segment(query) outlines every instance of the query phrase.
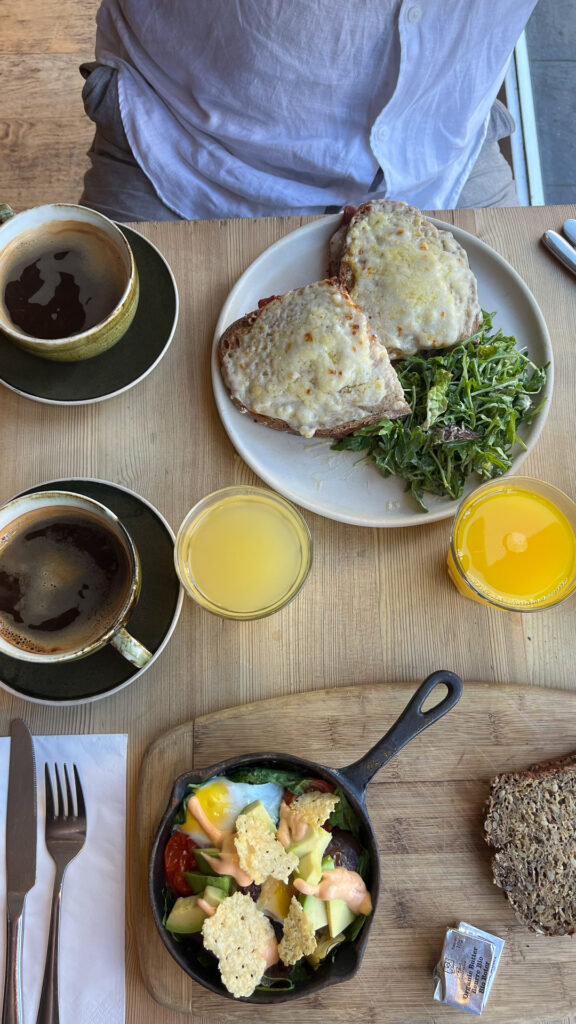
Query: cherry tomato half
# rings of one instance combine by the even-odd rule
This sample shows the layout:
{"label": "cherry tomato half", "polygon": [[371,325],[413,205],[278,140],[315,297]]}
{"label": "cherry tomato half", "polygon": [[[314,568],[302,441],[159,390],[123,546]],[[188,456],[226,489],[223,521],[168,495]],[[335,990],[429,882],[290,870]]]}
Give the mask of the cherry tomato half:
{"label": "cherry tomato half", "polygon": [[164,862],[166,879],[167,883],[177,896],[189,896],[192,891],[185,877],[185,872],[199,870],[193,851],[199,846],[192,838],[182,831],[175,831],[167,842],[164,853]]}

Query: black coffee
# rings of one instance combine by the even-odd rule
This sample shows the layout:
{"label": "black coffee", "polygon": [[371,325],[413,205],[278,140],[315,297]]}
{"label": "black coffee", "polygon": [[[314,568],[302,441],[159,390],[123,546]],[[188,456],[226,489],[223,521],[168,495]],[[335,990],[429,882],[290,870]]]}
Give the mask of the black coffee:
{"label": "black coffee", "polygon": [[12,324],[31,337],[52,340],[76,335],[103,321],[119,302],[126,286],[128,276],[121,256],[113,242],[103,231],[78,223],[56,221],[25,236],[11,247],[2,259],[9,269],[3,273],[4,286],[3,305]]}
{"label": "black coffee", "polygon": [[127,551],[119,539],[91,512],[62,506],[26,512],[0,533],[0,634],[5,641],[30,653],[55,654],[81,649],[99,639],[120,614],[128,598],[132,582],[131,565]]}

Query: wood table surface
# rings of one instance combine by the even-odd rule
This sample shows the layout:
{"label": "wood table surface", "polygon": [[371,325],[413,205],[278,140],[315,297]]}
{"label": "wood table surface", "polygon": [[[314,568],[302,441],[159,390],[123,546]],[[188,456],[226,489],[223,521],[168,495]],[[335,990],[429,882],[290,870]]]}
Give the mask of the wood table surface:
{"label": "wood table surface", "polygon": [[[531,614],[505,613],[463,599],[449,582],[444,567],[451,520],[399,529],[372,529],[339,523],[305,512],[313,537],[315,560],[311,577],[297,600],[272,618],[249,623],[228,622],[209,615],[186,597],[178,625],[165,651],[134,684],[107,698],[77,707],[40,705],[20,700],[0,688],[0,735],[8,735],[10,719],[20,715],[36,734],[120,732],[128,734],[128,859],[133,845],[131,825],[138,772],[146,749],[164,732],[199,716],[245,702],[331,687],[419,680],[438,667],[452,669],[464,679],[496,684],[511,683],[576,690],[575,598],[554,609]],[[172,345],[155,371],[128,392],[101,403],[74,407],[42,405],[0,387],[0,501],[48,479],[86,476],[112,481],[136,491],[159,509],[175,531],[190,507],[203,495],[226,484],[260,482],[233,449],[220,422],[211,393],[210,346],[221,305],[240,274],[266,246],[312,218],[267,219],[133,225],[162,251],[174,272],[180,295],[180,319]],[[524,464],[522,473],[543,478],[576,497],[575,423],[576,365],[576,280],[539,242],[545,228],[560,230],[564,219],[576,216],[576,206],[488,210],[435,211],[435,215],[478,236],[510,262],[533,292],[547,323],[553,345],[556,377],[552,407],[538,444]],[[156,1004],[146,990],[138,969],[130,883],[127,894],[127,1024],[175,1024],[185,1018]]]}

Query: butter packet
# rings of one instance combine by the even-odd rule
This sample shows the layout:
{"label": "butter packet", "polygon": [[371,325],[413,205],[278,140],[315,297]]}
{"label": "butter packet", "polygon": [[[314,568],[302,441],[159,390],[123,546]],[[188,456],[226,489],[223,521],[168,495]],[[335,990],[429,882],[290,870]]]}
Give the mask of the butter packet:
{"label": "butter packet", "polygon": [[504,940],[463,922],[459,922],[458,928],[447,929],[441,959],[434,971],[435,990],[433,999],[478,1016],[482,1013],[488,997],[504,945]]}

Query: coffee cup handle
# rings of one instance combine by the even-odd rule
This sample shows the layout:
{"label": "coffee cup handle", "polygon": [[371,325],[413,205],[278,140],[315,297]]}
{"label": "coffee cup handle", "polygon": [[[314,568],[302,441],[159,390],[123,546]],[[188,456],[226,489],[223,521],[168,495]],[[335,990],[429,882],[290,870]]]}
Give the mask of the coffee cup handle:
{"label": "coffee cup handle", "polygon": [[151,659],[152,655],[148,649],[138,641],[122,626],[112,638],[110,642],[113,647],[125,658],[138,668],[143,667]]}
{"label": "coffee cup handle", "polygon": [[14,212],[12,208],[7,204],[0,204],[0,225],[14,216]]}

